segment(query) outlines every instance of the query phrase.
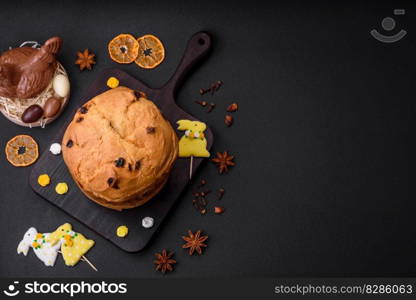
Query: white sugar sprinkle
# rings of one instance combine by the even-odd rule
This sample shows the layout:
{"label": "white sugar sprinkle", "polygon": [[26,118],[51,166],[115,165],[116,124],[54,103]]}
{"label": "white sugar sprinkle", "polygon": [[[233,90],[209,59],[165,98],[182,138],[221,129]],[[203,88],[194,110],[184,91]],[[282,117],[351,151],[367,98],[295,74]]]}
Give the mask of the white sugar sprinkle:
{"label": "white sugar sprinkle", "polygon": [[61,152],[61,145],[58,143],[53,143],[52,145],[51,143],[50,149],[49,149],[52,154],[55,155],[59,155]]}
{"label": "white sugar sprinkle", "polygon": [[151,228],[154,224],[154,219],[151,217],[146,217],[142,219],[142,226],[145,228]]}

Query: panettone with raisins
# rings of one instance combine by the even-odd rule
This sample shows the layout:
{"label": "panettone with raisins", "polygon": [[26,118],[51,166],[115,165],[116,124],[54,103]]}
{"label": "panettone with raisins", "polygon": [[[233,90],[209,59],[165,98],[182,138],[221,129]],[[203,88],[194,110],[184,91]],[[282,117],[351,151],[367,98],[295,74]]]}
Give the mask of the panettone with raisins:
{"label": "panettone with raisins", "polygon": [[93,98],[80,108],[67,128],[62,141],[63,158],[73,178],[85,195],[92,200],[101,205],[112,209],[119,210],[136,207],[148,201],[158,193],[166,182],[178,154],[178,139],[174,130],[153,102],[147,99],[144,94],[132,90],[126,87],[119,87],[109,90]]}

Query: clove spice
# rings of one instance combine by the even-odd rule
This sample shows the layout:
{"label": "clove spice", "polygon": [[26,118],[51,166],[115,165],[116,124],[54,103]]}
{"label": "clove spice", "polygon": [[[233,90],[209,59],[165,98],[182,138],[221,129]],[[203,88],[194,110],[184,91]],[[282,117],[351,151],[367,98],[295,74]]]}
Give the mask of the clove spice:
{"label": "clove spice", "polygon": [[213,83],[212,83],[209,88],[205,89],[204,88],[200,88],[199,92],[201,96],[209,92],[213,95],[214,93],[218,91],[223,84],[223,82],[221,81],[217,81]]}
{"label": "clove spice", "polygon": [[213,83],[210,88],[211,94],[214,94],[215,91],[216,93],[223,84],[223,82],[222,81],[218,81],[214,83]]}
{"label": "clove spice", "polygon": [[216,104],[212,102],[209,104],[209,107],[207,113],[209,113],[215,108]]}
{"label": "clove spice", "polygon": [[202,87],[199,91],[201,96],[202,95],[203,95],[209,92],[211,90],[207,89],[204,89]]}
{"label": "clove spice", "polygon": [[202,107],[206,107],[208,103],[205,101],[195,101],[195,103],[196,103],[202,106]]}
{"label": "clove spice", "polygon": [[[207,203],[206,196],[212,191],[208,190],[205,190],[207,191],[198,191],[193,193],[194,197],[195,197],[192,201],[193,205],[197,211],[199,211],[202,215],[206,214],[207,210],[206,209]],[[200,182],[205,182],[204,184],[206,183],[204,179]]]}
{"label": "clove spice", "polygon": [[219,189],[218,200],[221,200],[223,197],[225,193],[225,189],[223,188],[221,188]]}

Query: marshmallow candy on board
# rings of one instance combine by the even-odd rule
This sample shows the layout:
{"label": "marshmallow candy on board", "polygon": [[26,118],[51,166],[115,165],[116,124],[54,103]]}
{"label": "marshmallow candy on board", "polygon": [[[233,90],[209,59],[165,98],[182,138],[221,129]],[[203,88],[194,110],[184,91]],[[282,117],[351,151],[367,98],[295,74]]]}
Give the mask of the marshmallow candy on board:
{"label": "marshmallow candy on board", "polygon": [[35,255],[47,266],[54,266],[61,244],[61,242],[56,243],[55,245],[51,245],[47,240],[50,234],[51,233],[39,233],[33,226],[27,230],[17,248],[17,254],[23,253],[26,257],[30,247],[34,250]]}
{"label": "marshmallow candy on board", "polygon": [[204,131],[206,130],[206,124],[202,122],[197,121],[185,120],[181,120],[177,121],[178,126],[179,125],[177,129],[186,132],[181,138],[179,142],[179,157],[209,157],[210,155],[207,149],[207,141],[205,137]]}
{"label": "marshmallow candy on board", "polygon": [[91,247],[93,247],[95,242],[93,240],[89,240],[84,236],[80,233],[74,232],[72,229],[72,224],[66,223],[57,228],[54,232],[52,232],[46,240],[55,246],[58,242],[61,246],[61,250],[66,266],[72,266],[76,265],[86,252],[88,252]]}

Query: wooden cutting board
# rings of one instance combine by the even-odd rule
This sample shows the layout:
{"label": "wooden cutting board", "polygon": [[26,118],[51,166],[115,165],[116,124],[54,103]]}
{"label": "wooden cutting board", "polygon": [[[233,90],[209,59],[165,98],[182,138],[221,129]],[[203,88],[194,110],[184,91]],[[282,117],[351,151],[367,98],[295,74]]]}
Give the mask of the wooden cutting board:
{"label": "wooden cutting board", "polygon": [[[160,193],[154,198],[143,206],[119,212],[101,206],[88,199],[77,186],[69,173],[61,155],[55,156],[46,150],[41,156],[30,173],[30,184],[33,190],[48,201],[57,206],[122,249],[129,252],[137,252],[145,247],[182,192],[189,181],[189,172],[190,158],[179,158],[175,164],[167,183]],[[206,33],[201,32],[194,35],[189,41],[183,57],[176,71],[169,81],[161,88],[153,89],[119,69],[110,69],[101,73],[82,98],[78,100],[79,107],[95,96],[109,89],[106,84],[108,78],[113,76],[119,79],[121,85],[145,92],[148,98],[154,102],[170,122],[173,128],[177,128],[176,122],[181,119],[198,120],[175,104],[175,94],[181,83],[193,66],[207,56],[211,47],[211,37]],[[66,195],[58,195],[55,191],[55,185],[59,182],[66,182],[70,188]],[[37,182],[38,175],[47,173],[51,178],[51,184],[46,187],[41,187]],[[129,229],[129,234],[124,238],[117,237],[116,230],[119,225],[126,225]],[[142,228],[142,219],[147,216],[154,218],[155,222],[154,226],[149,229]],[[213,133],[208,127],[205,131],[209,150],[213,143]],[[66,125],[60,133],[51,143],[56,142],[60,143],[66,128]],[[203,159],[195,157],[193,172],[196,171]],[[182,136],[184,132],[177,131],[178,137]],[[71,121],[75,112],[73,112],[67,123]],[[62,220],[63,224],[69,220]],[[70,101],[78,101],[74,99]]]}

